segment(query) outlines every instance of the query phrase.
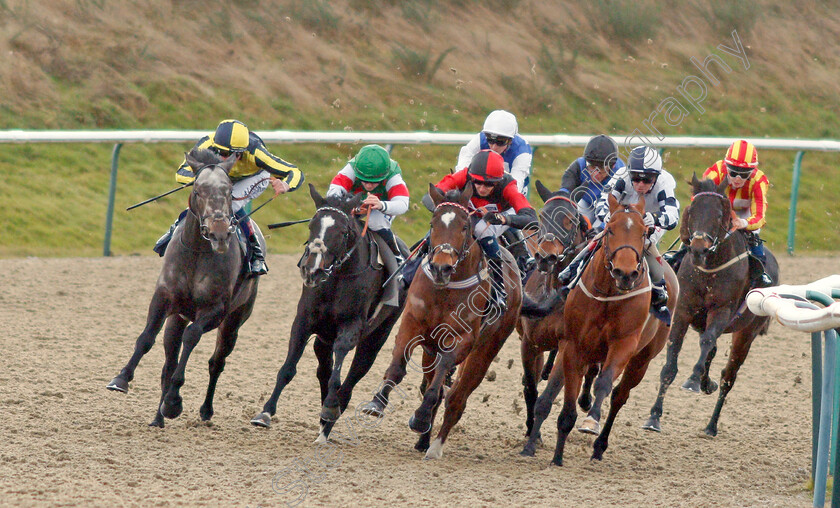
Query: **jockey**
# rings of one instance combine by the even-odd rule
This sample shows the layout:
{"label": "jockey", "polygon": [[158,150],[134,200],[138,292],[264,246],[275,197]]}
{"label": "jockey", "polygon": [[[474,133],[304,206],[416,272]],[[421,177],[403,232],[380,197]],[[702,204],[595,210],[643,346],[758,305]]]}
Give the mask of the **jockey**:
{"label": "jockey", "polygon": [[[244,208],[249,202],[257,197],[271,185],[276,196],[297,189],[305,179],[302,172],[294,165],[270,153],[261,138],[238,120],[229,119],[221,121],[213,134],[201,138],[195,145],[195,149],[209,149],[224,158],[236,157],[237,161],[231,169],[229,175],[233,183],[232,194],[232,208],[236,218],[241,220],[240,225],[243,235],[248,243],[248,277],[258,276],[266,273],[265,255],[255,234],[256,230],[249,216],[246,221],[241,219],[247,215]],[[153,250],[162,257],[179,221],[185,216],[186,210],[176,220],[169,230],[157,242]],[[193,183],[195,176],[185,159],[176,171],[176,181],[184,184]]]}
{"label": "jockey", "polygon": [[[510,174],[516,182],[517,189],[527,198],[529,193],[530,175],[532,168],[532,150],[527,141],[518,134],[518,125],[515,115],[505,110],[494,110],[486,117],[482,131],[477,134],[465,145],[460,150],[455,169],[463,169],[468,167],[476,154],[481,150],[491,150],[502,156],[504,168],[504,172]],[[520,262],[520,270],[524,274],[532,269],[535,262],[528,252],[521,232],[517,229],[510,229],[503,234],[511,247],[511,251]]]}
{"label": "jockey", "polygon": [[537,222],[536,212],[527,199],[518,189],[513,176],[504,172],[503,159],[497,152],[486,149],[479,152],[466,168],[445,177],[435,186],[444,193],[456,189],[462,191],[469,185],[473,185],[474,193],[469,204],[469,209],[478,211],[471,216],[473,224],[473,233],[487,258],[492,278],[493,302],[500,309],[506,309],[506,295],[501,254],[497,237],[510,228],[520,229]]}
{"label": "jockey", "polygon": [[592,225],[596,223],[595,204],[605,190],[607,182],[618,170],[625,167],[625,163],[618,157],[618,147],[616,143],[611,137],[602,134],[592,137],[585,147],[583,156],[578,158],[571,163],[565,171],[562,177],[560,191],[569,194],[574,193],[573,200],[577,203],[580,213],[586,217]]}
{"label": "jockey", "polygon": [[[612,194],[620,204],[635,204],[641,196],[645,196],[645,208],[644,223],[653,231],[646,237],[644,254],[652,283],[651,308],[655,317],[670,324],[670,312],[666,305],[668,299],[661,256],[658,251],[657,244],[666,231],[675,228],[679,221],[680,207],[674,193],[676,183],[672,175],[662,168],[662,159],[655,149],[641,145],[631,151],[628,160],[628,171],[621,171],[613,176],[607,186]],[[583,251],[559,276],[561,284],[567,285],[573,280],[583,259],[591,255],[594,247]],[[596,203],[596,213],[599,221],[605,225],[609,219],[608,193],[604,192]]]}
{"label": "jockey", "polygon": [[[390,272],[393,273],[404,260],[391,227],[393,218],[406,212],[409,206],[409,192],[406,184],[401,175],[401,171],[397,162],[390,158],[389,153],[382,147],[376,144],[364,146],[339,172],[332,180],[326,196],[343,195],[352,195],[364,192],[368,194],[362,204],[372,207],[368,222],[368,229],[375,232],[385,243],[393,254],[394,262],[390,263],[382,253]],[[398,281],[395,276],[390,284],[396,289]]]}
{"label": "jockey", "polygon": [[745,231],[750,248],[750,253],[753,258],[761,263],[762,272],[755,282],[758,287],[767,287],[774,284],[765,269],[766,256],[762,241],[759,237],[759,232],[766,222],[767,196],[769,181],[765,174],[758,168],[757,150],[754,145],[745,140],[737,140],[729,147],[723,160],[717,161],[704,172],[703,177],[712,180],[719,185],[726,179],[728,185],[726,191],[736,217],[732,222],[733,228]]}

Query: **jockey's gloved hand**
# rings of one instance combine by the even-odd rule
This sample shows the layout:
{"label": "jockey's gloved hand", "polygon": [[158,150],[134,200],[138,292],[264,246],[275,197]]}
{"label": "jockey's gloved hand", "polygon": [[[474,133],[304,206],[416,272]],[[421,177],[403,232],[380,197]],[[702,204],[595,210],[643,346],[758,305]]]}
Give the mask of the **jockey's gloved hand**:
{"label": "jockey's gloved hand", "polygon": [[503,225],[505,222],[503,214],[497,212],[495,213],[491,213],[486,216],[485,220],[488,224],[493,225]]}
{"label": "jockey's gloved hand", "polygon": [[643,221],[645,225],[645,226],[650,227],[648,228],[653,227],[657,225],[657,219],[652,213],[648,212],[644,214]]}

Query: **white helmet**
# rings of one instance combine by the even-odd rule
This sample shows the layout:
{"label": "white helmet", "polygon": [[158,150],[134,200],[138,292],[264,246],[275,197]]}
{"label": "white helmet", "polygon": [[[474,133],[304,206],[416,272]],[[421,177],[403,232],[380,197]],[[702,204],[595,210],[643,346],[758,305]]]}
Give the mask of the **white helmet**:
{"label": "white helmet", "polygon": [[488,115],[484,123],[482,131],[486,134],[491,134],[511,138],[515,137],[518,132],[518,127],[516,117],[511,113],[504,110],[495,110]]}
{"label": "white helmet", "polygon": [[659,175],[662,170],[662,160],[657,150],[647,146],[638,146],[631,151],[629,156],[627,165],[630,172],[643,173],[648,174]]}

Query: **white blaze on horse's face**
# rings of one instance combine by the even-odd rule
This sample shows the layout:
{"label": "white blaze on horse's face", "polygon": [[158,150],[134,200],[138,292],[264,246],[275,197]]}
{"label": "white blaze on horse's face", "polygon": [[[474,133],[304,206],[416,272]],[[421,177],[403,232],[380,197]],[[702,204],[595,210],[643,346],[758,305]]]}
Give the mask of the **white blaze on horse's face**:
{"label": "white blaze on horse's face", "polygon": [[325,239],[327,230],[335,224],[335,218],[328,216],[323,216],[320,223],[319,237],[314,240],[310,246],[310,251],[316,253],[316,259],[314,264],[314,268],[319,268],[323,255],[327,253],[327,248],[324,239]]}
{"label": "white blaze on horse's face", "polygon": [[456,216],[455,212],[446,212],[441,215],[441,220],[443,224],[445,227],[449,227],[451,223],[455,218]]}

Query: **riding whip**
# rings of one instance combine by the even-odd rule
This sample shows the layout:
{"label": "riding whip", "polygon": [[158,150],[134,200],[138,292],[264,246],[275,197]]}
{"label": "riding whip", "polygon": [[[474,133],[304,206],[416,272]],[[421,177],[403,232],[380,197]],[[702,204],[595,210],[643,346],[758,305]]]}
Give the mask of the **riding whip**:
{"label": "riding whip", "polygon": [[159,195],[148,199],[133,205],[126,208],[126,211],[129,211],[133,209],[146,204],[157,200],[168,195],[181,190],[194,184],[194,181],[193,181]]}
{"label": "riding whip", "polygon": [[423,246],[428,240],[428,238],[424,238],[424,240],[418,244],[415,248],[406,258],[402,263],[398,265],[396,270],[388,277],[381,287],[386,287],[393,277],[398,274],[401,270],[416,254]]}
{"label": "riding whip", "polygon": [[267,225],[267,229],[274,229],[286,227],[297,224],[306,223],[311,221],[311,217],[307,219],[305,219],[290,221],[275,223]]}

